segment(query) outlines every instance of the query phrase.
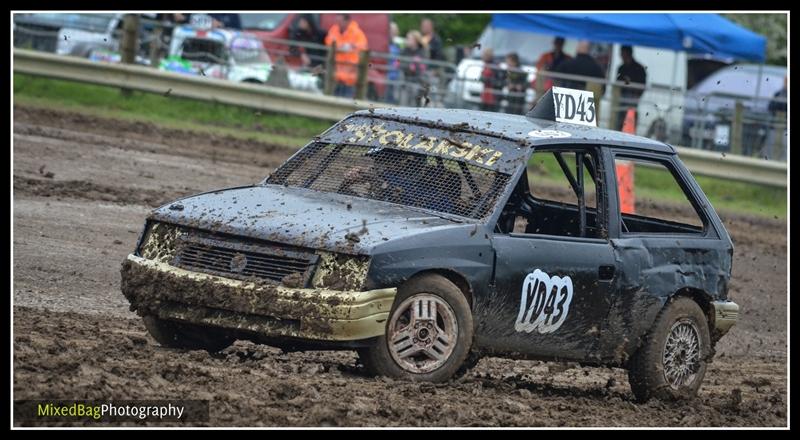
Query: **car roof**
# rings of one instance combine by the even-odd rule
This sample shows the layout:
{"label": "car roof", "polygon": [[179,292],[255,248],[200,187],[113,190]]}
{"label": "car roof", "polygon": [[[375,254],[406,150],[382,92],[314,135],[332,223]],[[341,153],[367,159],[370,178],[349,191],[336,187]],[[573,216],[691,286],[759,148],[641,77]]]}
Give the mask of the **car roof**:
{"label": "car roof", "polygon": [[[367,116],[383,119],[390,119],[417,124],[429,124],[437,127],[490,135],[535,146],[566,144],[599,144],[638,150],[673,154],[677,151],[670,145],[650,139],[621,132],[582,125],[530,118],[525,116],[472,110],[401,107],[377,108],[355,112],[354,115]],[[528,133],[543,130],[555,130],[563,137],[535,137]]]}
{"label": "car roof", "polygon": [[719,70],[736,71],[734,70],[746,71],[749,73],[757,73],[760,67],[762,69],[762,73],[767,74],[773,74],[777,75],[786,74],[789,68],[782,66],[778,65],[774,65],[744,64],[734,64],[729,66],[724,67]]}

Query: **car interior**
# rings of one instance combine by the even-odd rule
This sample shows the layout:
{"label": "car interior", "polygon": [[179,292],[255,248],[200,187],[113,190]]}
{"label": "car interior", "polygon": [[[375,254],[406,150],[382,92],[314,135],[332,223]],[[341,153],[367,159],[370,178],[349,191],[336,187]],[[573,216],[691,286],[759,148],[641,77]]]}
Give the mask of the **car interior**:
{"label": "car interior", "polygon": [[[562,173],[560,178],[568,182],[571,193],[552,193],[553,183],[531,169],[521,177],[503,210],[495,228],[495,233],[510,234],[528,234],[593,238],[608,238],[607,227],[602,210],[606,205],[602,179],[597,176],[596,158],[590,150],[563,150],[539,151],[533,155],[553,155]],[[700,216],[695,217],[689,216],[696,224],[689,224],[671,219],[651,217],[642,213],[620,213],[621,233],[644,233],[701,234],[706,229]],[[697,212],[686,199],[687,210]]]}
{"label": "car interior", "polygon": [[[594,157],[590,152],[577,150],[573,152],[571,161],[563,155],[566,151],[541,152],[541,154],[552,154],[570,185],[571,196],[563,197],[561,201],[545,199],[531,193],[532,185],[540,184],[535,178],[536,174],[524,173],[504,208],[495,229],[497,233],[512,234],[533,234],[578,237],[603,238],[607,236],[605,227],[599,226],[596,201],[601,199],[603,193],[599,190],[602,186],[597,177]],[[577,203],[569,203],[562,200],[572,198]],[[586,177],[592,180],[591,185],[587,184]],[[591,201],[587,205],[587,197]]]}

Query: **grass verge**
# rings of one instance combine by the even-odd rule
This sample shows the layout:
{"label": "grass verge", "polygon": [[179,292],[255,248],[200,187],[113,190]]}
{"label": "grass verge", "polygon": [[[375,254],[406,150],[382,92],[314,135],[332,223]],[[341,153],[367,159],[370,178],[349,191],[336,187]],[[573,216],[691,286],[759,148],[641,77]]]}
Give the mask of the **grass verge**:
{"label": "grass verge", "polygon": [[151,122],[165,127],[217,133],[289,146],[300,147],[330,126],[329,122],[304,117],[264,112],[234,106],[139,92],[135,92],[124,98],[118,88],[92,85],[68,81],[50,79],[15,73],[13,84],[15,103],[77,111],[99,116]]}

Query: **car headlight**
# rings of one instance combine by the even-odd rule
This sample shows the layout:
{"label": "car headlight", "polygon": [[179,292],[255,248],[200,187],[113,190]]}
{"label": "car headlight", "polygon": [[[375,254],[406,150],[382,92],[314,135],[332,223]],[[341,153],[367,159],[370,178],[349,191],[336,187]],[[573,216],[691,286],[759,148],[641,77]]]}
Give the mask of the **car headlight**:
{"label": "car headlight", "polygon": [[334,290],[347,290],[358,291],[364,288],[369,267],[369,257],[363,256],[356,256],[320,251],[318,254],[320,258],[312,281],[312,287],[317,288],[324,288]]}
{"label": "car headlight", "polygon": [[146,259],[152,260],[164,263],[170,263],[176,254],[176,248],[177,240],[182,232],[181,229],[173,225],[158,222],[150,224],[146,232],[139,251],[140,256]]}

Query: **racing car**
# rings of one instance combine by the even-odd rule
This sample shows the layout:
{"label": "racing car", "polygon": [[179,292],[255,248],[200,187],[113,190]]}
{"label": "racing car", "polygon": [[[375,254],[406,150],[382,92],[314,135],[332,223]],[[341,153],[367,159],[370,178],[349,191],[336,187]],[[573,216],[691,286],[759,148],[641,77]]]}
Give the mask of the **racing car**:
{"label": "racing car", "polygon": [[[166,347],[220,351],[237,339],[248,339],[288,350],[355,350],[368,373],[412,380],[442,382],[462,374],[486,355],[628,368],[632,391],[637,399],[686,397],[697,393],[718,340],[737,322],[739,306],[727,297],[734,249],[729,235],[700,187],[669,144],[595,127],[597,113],[590,93],[552,88],[526,116],[463,110],[412,108],[372,109],[353,113],[310,141],[260,183],[187,196],[156,209],[148,216],[134,252],[121,264],[122,291],[154,339]],[[621,209],[615,164],[622,160],[664,170],[685,195],[696,222],[671,220]],[[533,157],[547,156],[568,184],[564,200],[544,190],[548,182],[530,165]]]}

